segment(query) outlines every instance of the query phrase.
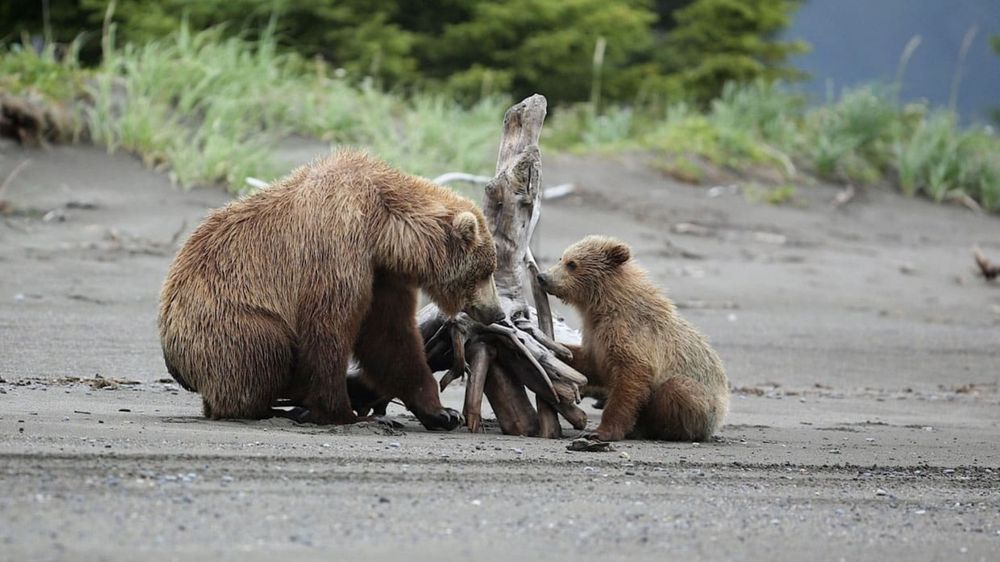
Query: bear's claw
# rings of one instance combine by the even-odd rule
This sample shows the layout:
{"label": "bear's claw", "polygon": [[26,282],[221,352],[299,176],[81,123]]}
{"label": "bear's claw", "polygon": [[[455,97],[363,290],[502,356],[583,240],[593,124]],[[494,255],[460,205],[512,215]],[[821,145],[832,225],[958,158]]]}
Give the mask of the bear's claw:
{"label": "bear's claw", "polygon": [[438,430],[451,431],[464,423],[464,419],[462,415],[454,409],[448,408],[443,408],[431,414],[417,414],[418,419],[427,430]]}
{"label": "bear's claw", "polygon": [[271,414],[275,417],[281,417],[289,419],[297,423],[307,423],[311,422],[310,417],[310,410],[300,406],[294,406],[289,409],[285,410],[278,408],[271,408]]}

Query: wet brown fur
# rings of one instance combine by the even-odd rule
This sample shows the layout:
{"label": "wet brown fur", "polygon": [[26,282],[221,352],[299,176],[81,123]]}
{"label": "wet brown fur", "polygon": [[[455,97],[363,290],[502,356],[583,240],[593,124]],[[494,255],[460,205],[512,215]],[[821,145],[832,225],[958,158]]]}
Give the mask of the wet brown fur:
{"label": "wet brown fur", "polygon": [[[173,262],[161,293],[159,328],[167,369],[186,388],[202,393],[205,417],[215,418],[266,418],[275,399],[288,398],[307,407],[316,423],[349,423],[357,420],[349,402],[345,376],[352,352],[380,393],[397,397],[422,420],[442,410],[437,387],[427,364],[415,319],[418,291],[422,287],[446,314],[454,314],[467,306],[499,306],[492,277],[496,262],[495,248],[482,213],[471,201],[426,180],[405,174],[359,151],[341,151],[298,169],[275,184],[210,214],[189,238]],[[492,287],[493,303],[471,302]]]}
{"label": "wet brown fur", "polygon": [[589,378],[590,385],[607,388],[608,398],[595,436],[602,440],[619,440],[628,437],[670,440],[698,441],[709,438],[722,424],[729,403],[729,384],[720,359],[701,334],[677,313],[675,306],[648,278],[644,270],[632,259],[630,249],[619,240],[592,235],[570,246],[558,263],[542,276],[543,288],[578,309],[584,320],[582,346],[571,346],[574,367]]}

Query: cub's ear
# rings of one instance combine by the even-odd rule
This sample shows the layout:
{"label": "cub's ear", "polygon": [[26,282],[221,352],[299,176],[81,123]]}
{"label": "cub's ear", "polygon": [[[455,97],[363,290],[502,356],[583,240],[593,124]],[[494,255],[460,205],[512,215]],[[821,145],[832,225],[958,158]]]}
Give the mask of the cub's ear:
{"label": "cub's ear", "polygon": [[453,220],[453,225],[454,231],[457,237],[467,243],[472,244],[478,241],[479,237],[479,225],[477,217],[473,213],[466,211],[457,214]]}
{"label": "cub's ear", "polygon": [[619,242],[615,242],[606,249],[606,258],[608,262],[612,267],[616,267],[622,265],[630,259],[630,250],[628,246]]}

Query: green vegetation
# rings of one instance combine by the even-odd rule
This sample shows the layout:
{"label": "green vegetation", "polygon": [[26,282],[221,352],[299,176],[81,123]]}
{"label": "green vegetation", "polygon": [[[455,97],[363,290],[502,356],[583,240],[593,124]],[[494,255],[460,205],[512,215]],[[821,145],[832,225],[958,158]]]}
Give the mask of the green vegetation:
{"label": "green vegetation", "polygon": [[[63,0],[0,2],[0,41],[17,40],[23,33],[64,44],[84,33],[82,57],[87,64],[100,64],[102,53],[97,41],[110,2],[122,42],[140,45],[170,37],[185,20],[193,31],[220,26],[220,36],[257,41],[266,35],[279,49],[309,59],[320,56],[331,68],[343,68],[345,79],[356,85],[369,79],[382,89],[443,92],[469,102],[499,91],[519,99],[540,90],[555,104],[590,100],[592,80],[599,77],[603,99],[625,103],[674,102],[684,98],[703,104],[716,96],[727,81],[794,76],[786,57],[801,50],[803,45],[783,43],[775,39],[798,5],[798,0],[427,0],[416,2],[389,0]],[[597,44],[607,45],[595,78],[591,68]],[[49,5],[48,23],[42,9]]]}
{"label": "green vegetation", "polygon": [[15,42],[8,46],[0,45],[0,92],[6,92],[17,95],[31,91],[40,95],[51,101],[71,99],[82,91],[82,83],[84,76],[76,62],[75,52],[80,43],[73,43],[69,54],[61,61],[55,56],[55,47],[50,44],[40,52]]}
{"label": "green vegetation", "polygon": [[[815,108],[807,108],[802,99],[764,81],[743,85],[729,84],[705,113],[684,104],[673,105],[658,119],[646,112],[635,112],[618,109],[596,117],[582,110],[557,113],[550,122],[547,139],[549,145],[571,150],[650,150],[665,156],[658,168],[679,179],[699,184],[706,175],[702,163],[736,172],[764,167],[772,169],[789,180],[802,172],[824,180],[861,185],[892,184],[909,194],[920,193],[937,200],[968,195],[987,210],[1000,210],[1000,139],[982,127],[960,128],[953,113],[917,104],[898,106],[890,92],[872,86],[846,90],[837,98]],[[765,199],[779,204],[793,193],[777,189]]]}
{"label": "green vegetation", "polygon": [[54,100],[86,99],[77,108],[92,140],[113,150],[125,150],[139,155],[148,166],[167,169],[181,186],[218,182],[242,190],[247,176],[269,179],[287,171],[291,163],[275,161],[274,148],[282,138],[296,134],[341,144],[364,146],[410,172],[432,176],[447,171],[488,172],[492,164],[497,140],[496,124],[502,116],[507,100],[485,99],[467,108],[434,93],[404,98],[382,92],[368,83],[352,86],[324,63],[280,53],[271,33],[252,43],[222,34],[218,28],[192,34],[184,24],[178,34],[140,46],[113,47],[113,27],[106,38],[108,52],[100,66],[83,72],[70,56],[58,63],[49,54],[35,55],[31,49],[12,49],[0,59],[0,68],[26,67],[24,72],[3,74],[16,81],[13,93],[35,88]]}
{"label": "green vegetation", "polygon": [[[703,184],[719,172],[767,179],[753,198],[779,205],[795,197],[788,183],[803,176],[859,185],[887,184],[936,199],[971,198],[988,210],[1000,210],[1000,141],[986,128],[960,128],[953,114],[919,105],[900,106],[892,90],[869,87],[846,90],[815,109],[781,88],[776,79],[791,74],[782,61],[801,46],[760,39],[786,24],[793,2],[706,0],[655,3],[673,6],[660,49],[688,65],[681,74],[641,52],[650,36],[652,2],[633,0],[623,2],[514,0],[500,4],[443,0],[428,3],[453,8],[443,20],[420,18],[421,9],[404,14],[391,2],[342,1],[328,12],[317,8],[316,17],[350,21],[378,8],[385,13],[369,23],[386,29],[437,30],[452,46],[435,50],[415,31],[402,37],[416,67],[397,57],[390,65],[385,51],[351,51],[356,67],[323,57],[306,57],[282,47],[282,29],[296,28],[304,16],[292,2],[265,3],[237,0],[225,5],[251,22],[266,21],[257,33],[234,34],[232,24],[198,31],[183,21],[177,31],[164,35],[158,26],[173,22],[178,10],[142,9],[146,0],[122,0],[119,7],[133,37],[153,40],[121,43],[113,18],[103,27],[99,65],[81,66],[78,57],[87,41],[80,39],[63,48],[38,49],[16,41],[0,47],[0,92],[61,108],[75,117],[60,139],[82,135],[110,149],[134,152],[149,166],[167,170],[180,185],[222,183],[238,191],[246,188],[246,177],[272,179],[299,162],[280,161],[279,144],[291,135],[366,147],[407,171],[432,177],[446,171],[489,173],[496,153],[497,125],[511,98],[489,95],[493,91],[533,91],[533,84],[545,84],[565,100],[585,99],[589,102],[553,104],[544,134],[546,148],[586,152],[636,150],[653,153],[657,168],[683,181]],[[426,76],[439,84],[386,89],[386,84],[445,60],[453,61]],[[184,4],[193,22],[221,16],[207,7],[215,1],[164,0],[163,6]],[[729,36],[744,36],[744,41],[704,43],[716,30],[702,24],[718,18]],[[602,37],[607,43],[607,55],[594,58],[592,46]],[[634,38],[635,52],[616,48],[626,36]],[[325,34],[314,39],[316,45],[339,39]],[[587,22],[584,27],[560,26],[560,21]],[[85,6],[106,6],[101,0],[81,0]],[[68,13],[53,2],[53,16]],[[754,67],[752,73],[720,71]],[[536,20],[524,20],[525,12],[538,13]],[[371,39],[387,50],[395,44]],[[731,81],[716,84],[707,75]],[[632,101],[599,103],[604,99]]]}
{"label": "green vegetation", "polygon": [[744,195],[751,201],[758,202],[765,202],[774,205],[782,205],[793,201],[796,191],[795,186],[788,184],[779,185],[771,188],[765,188],[755,184],[744,187]]}

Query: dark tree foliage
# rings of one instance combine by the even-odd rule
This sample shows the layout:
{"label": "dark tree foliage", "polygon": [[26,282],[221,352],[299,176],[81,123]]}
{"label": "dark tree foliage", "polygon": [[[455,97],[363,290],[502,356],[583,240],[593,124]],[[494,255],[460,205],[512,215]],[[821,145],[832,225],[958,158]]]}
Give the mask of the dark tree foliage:
{"label": "dark tree foliage", "polygon": [[797,0],[696,0],[689,5],[673,13],[676,26],[666,37],[663,47],[657,54],[664,73],[677,81],[679,89],[696,100],[706,102],[718,96],[722,85],[729,81],[748,82],[760,78],[767,80],[785,79],[790,80],[802,78],[801,73],[787,65],[789,55],[805,52],[808,47],[802,42],[780,42],[774,37],[790,23],[792,13],[798,4]]}
{"label": "dark tree foliage", "polygon": [[[253,39],[274,20],[281,45],[306,57],[318,56],[357,79],[371,77],[384,86],[438,88],[468,100],[495,91],[519,97],[540,91],[557,103],[589,100],[597,74],[603,99],[630,102],[655,96],[671,99],[688,98],[703,102],[717,96],[726,80],[795,78],[798,74],[787,65],[787,56],[804,50],[801,44],[775,41],[776,34],[788,24],[798,0],[226,0],[116,0],[114,14],[118,44],[154,40],[175,31],[185,19],[193,30],[224,24],[226,32]],[[16,0],[0,2],[0,37],[4,42],[19,41],[23,33],[39,41],[44,40],[43,7],[47,1],[52,40],[65,43],[84,34],[83,62],[94,63],[100,58],[100,31],[109,0]],[[601,64],[595,68],[594,53],[600,38],[607,44]]]}

